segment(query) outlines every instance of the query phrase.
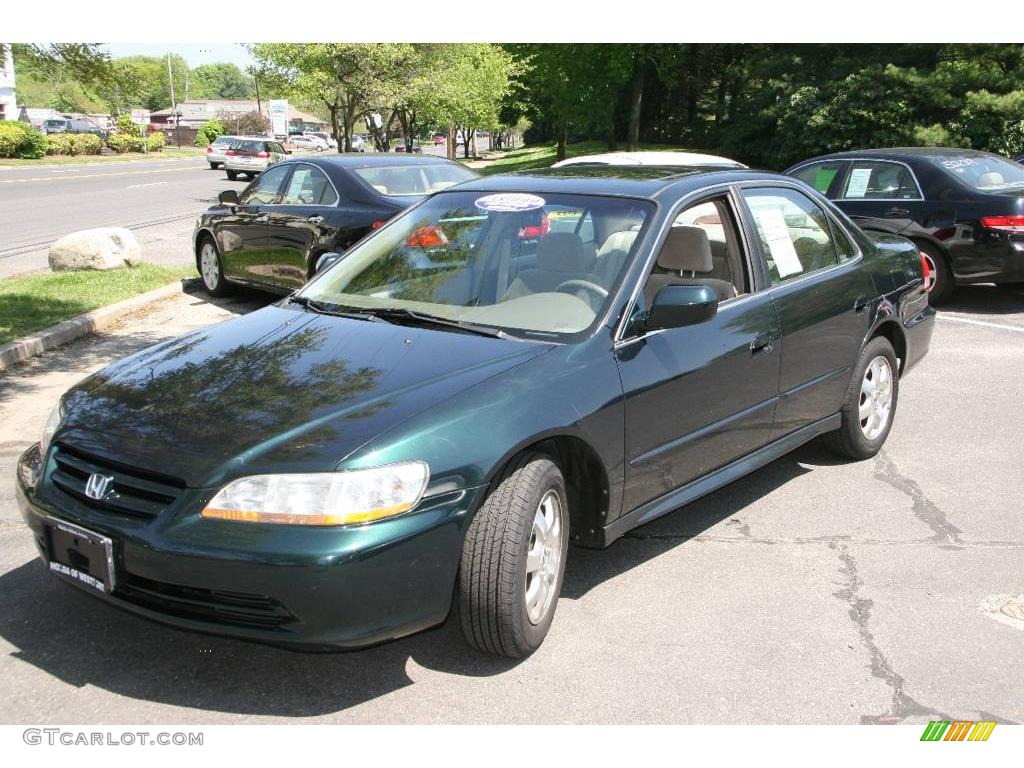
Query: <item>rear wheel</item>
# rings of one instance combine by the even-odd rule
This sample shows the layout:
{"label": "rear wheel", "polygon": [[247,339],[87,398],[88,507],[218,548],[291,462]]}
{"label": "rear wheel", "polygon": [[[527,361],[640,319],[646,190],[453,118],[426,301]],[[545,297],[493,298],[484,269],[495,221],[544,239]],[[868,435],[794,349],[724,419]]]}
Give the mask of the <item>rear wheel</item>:
{"label": "rear wheel", "polygon": [[551,626],[562,584],[569,535],[569,513],[564,479],[557,465],[543,454],[526,453],[513,460],[495,480],[487,497],[468,529],[463,550],[459,580],[459,612],[463,631],[470,644],[484,652],[515,658],[525,658],[540,646]]}
{"label": "rear wheel", "polygon": [[222,163],[215,162],[211,162],[209,163],[211,170],[215,170],[219,168],[221,164]]}
{"label": "rear wheel", "polygon": [[230,288],[224,276],[220,255],[211,237],[207,236],[203,237],[199,244],[198,265],[204,287],[209,294],[216,297],[226,296]]}
{"label": "rear wheel", "polygon": [[934,246],[923,244],[918,244],[918,248],[931,269],[931,282],[929,290],[929,303],[936,306],[946,302],[950,299],[955,287],[955,281],[951,269],[945,256]]}
{"label": "rear wheel", "polygon": [[891,428],[898,401],[899,384],[897,359],[889,340],[880,336],[872,339],[861,352],[841,413],[842,420],[840,428],[823,436],[824,443],[831,451],[841,456],[857,460],[867,459],[877,454],[883,446]]}
{"label": "rear wheel", "polygon": [[228,179],[233,181],[237,179],[238,175],[236,171],[231,170],[227,170],[226,173]]}

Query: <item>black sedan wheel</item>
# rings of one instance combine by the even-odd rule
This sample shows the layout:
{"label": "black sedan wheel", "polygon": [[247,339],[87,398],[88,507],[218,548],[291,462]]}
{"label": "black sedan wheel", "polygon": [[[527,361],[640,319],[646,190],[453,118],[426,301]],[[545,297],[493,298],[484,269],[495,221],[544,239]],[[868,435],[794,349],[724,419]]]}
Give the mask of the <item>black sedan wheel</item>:
{"label": "black sedan wheel", "polygon": [[463,548],[459,585],[459,609],[463,631],[470,644],[481,651],[513,658],[525,658],[540,646],[551,625],[562,584],[569,532],[569,517],[564,478],[557,465],[542,454],[526,453],[514,460],[495,480],[487,498],[470,525]]}
{"label": "black sedan wheel", "polygon": [[198,265],[204,287],[212,296],[220,297],[226,295],[229,291],[229,286],[224,277],[220,256],[212,239],[208,235],[201,240],[199,247]]}

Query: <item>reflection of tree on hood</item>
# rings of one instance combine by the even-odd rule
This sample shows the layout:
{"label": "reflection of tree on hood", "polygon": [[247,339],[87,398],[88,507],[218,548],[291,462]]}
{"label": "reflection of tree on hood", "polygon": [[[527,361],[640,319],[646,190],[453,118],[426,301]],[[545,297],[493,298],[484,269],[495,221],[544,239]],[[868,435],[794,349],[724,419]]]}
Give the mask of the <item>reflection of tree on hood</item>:
{"label": "reflection of tree on hood", "polygon": [[[162,442],[186,446],[202,440],[207,446],[222,443],[225,429],[231,430],[231,444],[250,447],[267,439],[269,422],[277,435],[338,408],[375,385],[381,370],[367,367],[349,372],[347,360],[320,358],[326,332],[325,328],[300,328],[271,341],[261,339],[224,350],[202,349],[210,336],[187,337],[138,356],[131,367],[115,366],[98,374],[69,395],[67,405],[74,424],[87,427],[92,423],[110,425],[143,438],[158,438]],[[307,352],[312,359],[303,365]]]}

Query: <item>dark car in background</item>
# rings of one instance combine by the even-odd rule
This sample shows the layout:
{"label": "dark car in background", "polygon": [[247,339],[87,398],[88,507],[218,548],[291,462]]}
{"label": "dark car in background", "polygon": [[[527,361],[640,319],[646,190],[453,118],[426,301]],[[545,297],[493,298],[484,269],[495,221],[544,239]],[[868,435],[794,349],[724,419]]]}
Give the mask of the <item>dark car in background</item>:
{"label": "dark car in background", "polygon": [[222,296],[234,282],[268,290],[290,292],[299,287],[316,271],[318,262],[328,263],[351,247],[355,242],[425,196],[478,176],[463,165],[435,157],[371,155],[292,158],[272,165],[239,194],[232,190],[221,194],[220,203],[204,212],[197,222],[193,235],[196,263],[208,292]]}
{"label": "dark car in background", "polygon": [[[878,454],[890,432],[900,396],[901,376],[926,354],[934,325],[917,248],[904,238],[864,233],[836,208],[790,177],[742,170],[590,167],[483,178],[435,193],[358,244],[294,295],[260,310],[139,352],[77,383],[56,405],[40,439],[18,461],[16,498],[49,571],[115,606],[176,626],[279,644],[357,648],[442,624],[455,604],[467,641],[480,650],[519,659],[540,647],[555,614],[570,544],[606,547],[625,533],[764,466],[819,435],[838,456],[861,460]],[[335,193],[355,208],[379,206],[369,191],[397,169],[453,171],[441,162],[392,158],[382,166],[346,159],[281,163],[274,195],[313,188],[324,202]],[[311,187],[298,173],[323,172]]]}
{"label": "dark car in background", "polygon": [[793,166],[785,172],[807,183],[834,202],[864,229],[898,234],[915,242],[927,260],[931,273],[931,300],[934,305],[948,300],[956,284],[993,283],[1017,287],[1024,284],[1024,166],[1000,156],[975,150],[952,148],[897,148],[843,152],[813,158]]}

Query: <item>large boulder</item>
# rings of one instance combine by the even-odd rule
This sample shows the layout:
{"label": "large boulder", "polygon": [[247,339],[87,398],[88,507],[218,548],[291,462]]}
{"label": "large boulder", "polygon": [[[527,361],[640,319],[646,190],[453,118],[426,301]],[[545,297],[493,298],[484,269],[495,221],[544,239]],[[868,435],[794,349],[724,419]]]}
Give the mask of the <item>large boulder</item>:
{"label": "large boulder", "polygon": [[86,269],[107,270],[136,264],[140,261],[141,249],[139,243],[130,230],[119,227],[106,227],[77,231],[62,237],[50,246],[48,253],[49,266],[54,271],[81,270]]}

